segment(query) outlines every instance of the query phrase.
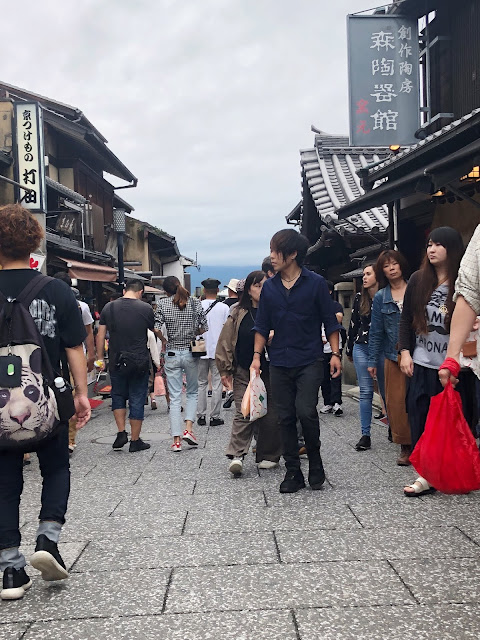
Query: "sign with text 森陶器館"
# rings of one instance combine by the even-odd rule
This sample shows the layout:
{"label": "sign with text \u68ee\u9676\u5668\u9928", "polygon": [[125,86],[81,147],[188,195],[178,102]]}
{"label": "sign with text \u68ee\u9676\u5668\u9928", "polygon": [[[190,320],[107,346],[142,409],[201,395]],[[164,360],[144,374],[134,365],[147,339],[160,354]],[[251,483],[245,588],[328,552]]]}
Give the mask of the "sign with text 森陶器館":
{"label": "sign with text \u68ee\u9676\u5668\u9928", "polygon": [[16,182],[30,189],[30,191],[18,188],[18,198],[23,207],[32,211],[46,212],[46,202],[45,167],[43,124],[42,111],[40,105],[35,102],[16,102],[14,106],[15,110],[15,150]]}
{"label": "sign with text \u68ee\u9676\u5668\u9928", "polygon": [[355,16],[348,16],[349,99],[350,103],[350,142],[352,146],[389,146],[393,144],[406,145],[416,142],[414,135],[420,125],[419,54],[418,24],[416,20],[399,16]]}

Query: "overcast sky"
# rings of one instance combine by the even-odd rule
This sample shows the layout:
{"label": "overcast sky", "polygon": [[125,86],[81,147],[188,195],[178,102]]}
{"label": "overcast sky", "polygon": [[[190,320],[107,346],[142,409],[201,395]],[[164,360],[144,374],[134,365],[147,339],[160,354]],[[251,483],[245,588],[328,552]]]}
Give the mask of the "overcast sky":
{"label": "overcast sky", "polygon": [[347,104],[346,15],[375,5],[365,0],[129,0],[26,0],[10,4],[2,17],[3,80],[80,108],[109,141],[110,148],[140,180],[137,188],[119,193],[135,207],[134,216],[153,224],[176,236],[181,253],[194,258],[197,251],[200,264],[255,264],[266,255],[271,234],[285,225],[285,217],[301,198],[299,149],[311,147],[314,138],[310,124],[333,134],[348,133]]}

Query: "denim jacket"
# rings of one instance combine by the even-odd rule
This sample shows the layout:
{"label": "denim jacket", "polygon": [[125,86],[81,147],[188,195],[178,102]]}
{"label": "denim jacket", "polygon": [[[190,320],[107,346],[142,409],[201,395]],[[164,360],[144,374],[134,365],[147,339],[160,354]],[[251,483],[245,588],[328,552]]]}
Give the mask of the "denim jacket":
{"label": "denim jacket", "polygon": [[376,367],[380,356],[383,351],[385,358],[397,362],[398,348],[397,347],[401,314],[399,309],[392,297],[390,284],[376,293],[373,300],[368,351],[368,367]]}

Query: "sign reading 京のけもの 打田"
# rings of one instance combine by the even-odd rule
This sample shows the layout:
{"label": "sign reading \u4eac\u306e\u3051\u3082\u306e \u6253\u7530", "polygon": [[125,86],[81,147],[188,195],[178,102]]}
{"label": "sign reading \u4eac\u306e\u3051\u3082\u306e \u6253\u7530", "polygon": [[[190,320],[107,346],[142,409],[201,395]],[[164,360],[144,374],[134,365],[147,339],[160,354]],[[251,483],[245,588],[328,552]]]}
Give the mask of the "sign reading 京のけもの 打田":
{"label": "sign reading \u4eac\u306e\u3051\u3082\u306e \u6253\u7530", "polygon": [[382,15],[366,16],[348,16],[348,45],[350,112],[350,142],[352,146],[375,146],[406,145],[416,142],[414,135],[420,125],[419,52],[418,24],[416,20],[407,17]]}
{"label": "sign reading \u4eac\u306e\u3051\u3082\u306e \u6253\u7530", "polygon": [[14,106],[15,110],[15,153],[16,179],[18,183],[28,188],[30,190],[19,189],[19,198],[23,207],[32,211],[46,212],[45,164],[44,151],[42,110],[38,102],[16,102]]}

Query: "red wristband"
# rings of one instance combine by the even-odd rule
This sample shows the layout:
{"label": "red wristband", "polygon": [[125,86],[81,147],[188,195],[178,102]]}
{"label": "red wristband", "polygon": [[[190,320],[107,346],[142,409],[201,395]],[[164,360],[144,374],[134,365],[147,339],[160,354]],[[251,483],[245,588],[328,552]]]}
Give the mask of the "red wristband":
{"label": "red wristband", "polygon": [[445,369],[449,370],[452,375],[456,378],[457,378],[459,374],[461,369],[460,364],[453,358],[449,357],[448,356],[439,368],[440,369]]}

